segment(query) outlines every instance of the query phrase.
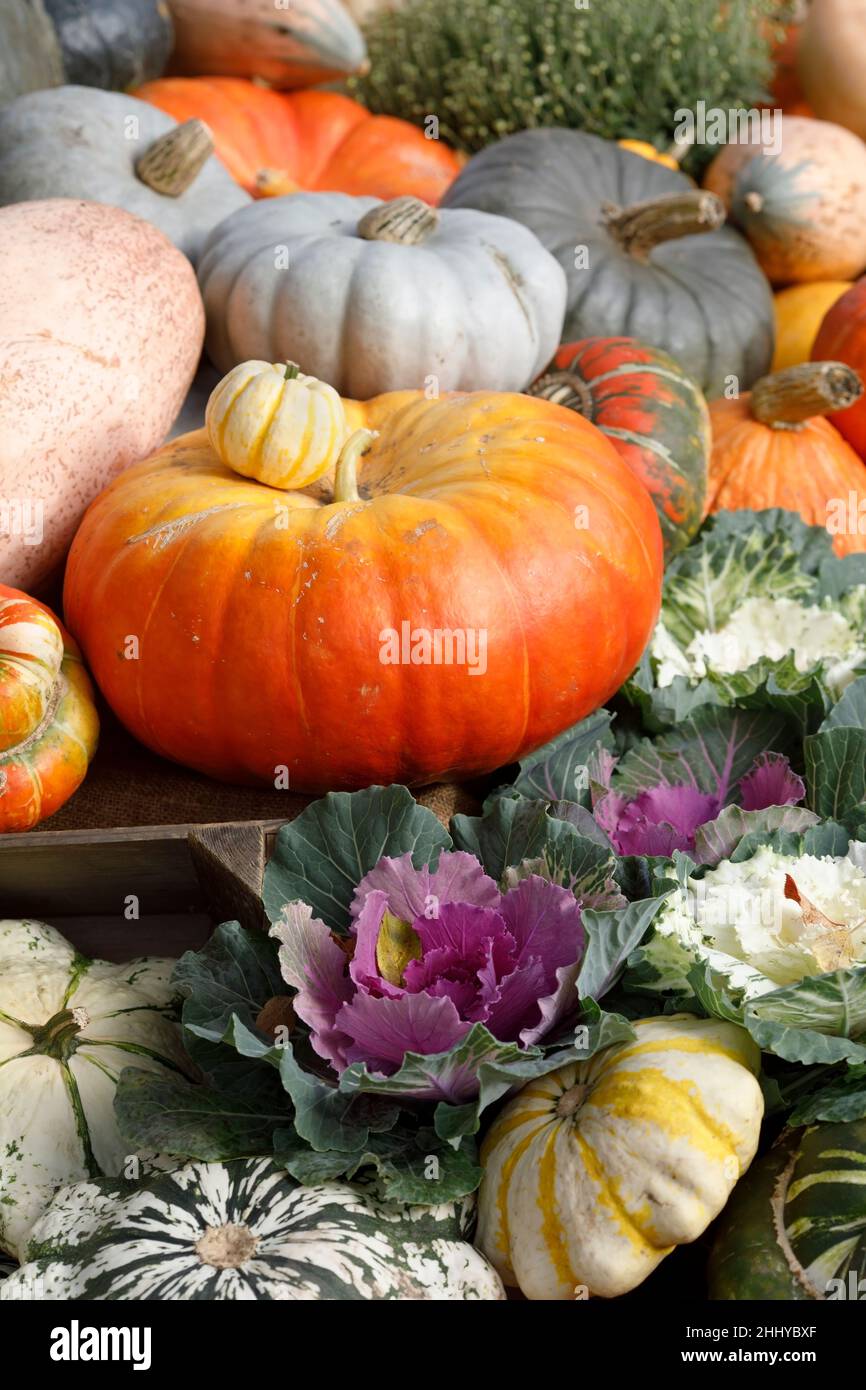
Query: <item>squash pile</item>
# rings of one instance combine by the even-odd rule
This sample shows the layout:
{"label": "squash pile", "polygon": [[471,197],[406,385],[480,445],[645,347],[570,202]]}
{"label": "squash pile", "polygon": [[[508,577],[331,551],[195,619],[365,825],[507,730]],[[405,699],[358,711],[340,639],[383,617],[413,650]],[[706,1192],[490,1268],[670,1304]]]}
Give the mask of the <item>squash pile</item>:
{"label": "squash pile", "polygon": [[[100,709],[155,755],[224,784],[292,790],[303,809],[274,836],[260,897],[266,933],[219,921],[200,950],[143,959],[130,923],[112,963],[87,958],[49,922],[0,919],[0,1298],[138,1301],[572,1301],[689,1288],[717,1300],[826,1301],[856,1297],[866,1274],[866,567],[866,25],[862,0],[654,0],[290,0],[41,0],[0,10],[0,838],[0,910],[4,862],[75,795],[94,760],[111,777],[110,741],[97,750]],[[411,790],[469,782],[481,809],[440,823]]]}

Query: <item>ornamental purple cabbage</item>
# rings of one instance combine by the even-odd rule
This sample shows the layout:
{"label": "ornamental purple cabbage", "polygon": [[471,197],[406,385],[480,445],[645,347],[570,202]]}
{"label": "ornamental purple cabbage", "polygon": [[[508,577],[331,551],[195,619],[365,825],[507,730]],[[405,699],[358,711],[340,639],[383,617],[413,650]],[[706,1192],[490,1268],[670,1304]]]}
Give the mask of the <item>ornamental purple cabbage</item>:
{"label": "ornamental purple cabbage", "polygon": [[[444,851],[435,870],[413,867],[410,854],[380,860],[356,888],[351,910],[351,936],[341,941],[301,901],[286,904],[270,933],[279,939],[282,977],[298,992],[293,1001],[295,1012],[310,1028],[312,1047],[339,1073],[357,1061],[384,1078],[398,1070],[407,1052],[429,1055],[447,1052],[461,1042],[475,1024],[483,1024],[496,1039],[530,1047],[578,1008],[575,986],[585,944],[579,903],[570,891],[533,874],[503,894],[470,853]],[[434,1084],[414,1097],[461,1102],[472,1098],[479,1087],[470,1067],[453,1074],[447,1090]]]}
{"label": "ornamental purple cabbage", "polygon": [[[717,793],[702,792],[697,785],[672,785],[663,780],[632,798],[611,789],[611,777],[617,760],[606,753],[598,764],[603,789],[596,794],[593,814],[618,854],[671,856],[675,850],[686,851],[694,849],[696,830],[719,814],[725,803],[727,788],[720,785]],[[760,755],[738,784],[736,802],[746,811],[762,810],[774,805],[793,805],[805,797],[805,786],[801,778],[792,772],[787,757],[769,752]]]}

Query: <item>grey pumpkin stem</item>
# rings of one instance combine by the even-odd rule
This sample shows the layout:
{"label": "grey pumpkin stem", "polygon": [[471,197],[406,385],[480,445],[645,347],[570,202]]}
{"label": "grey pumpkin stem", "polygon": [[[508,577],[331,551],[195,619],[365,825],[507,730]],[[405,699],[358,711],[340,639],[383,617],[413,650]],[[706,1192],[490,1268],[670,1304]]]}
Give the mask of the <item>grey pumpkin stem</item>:
{"label": "grey pumpkin stem", "polygon": [[763,377],[754,384],[750,398],[750,409],[754,419],[774,429],[800,429],[808,419],[847,409],[863,395],[863,384],[857,372],[841,362],[827,361],[800,364]]}
{"label": "grey pumpkin stem", "polygon": [[365,240],[385,241],[404,245],[420,244],[429,238],[439,225],[440,213],[419,198],[407,196],[389,201],[371,209],[358,221],[357,234]]}
{"label": "grey pumpkin stem", "polygon": [[607,203],[602,209],[602,218],[608,230],[626,252],[639,260],[645,260],[657,245],[686,236],[717,230],[726,221],[726,210],[723,202],[717,195],[706,190],[690,189],[621,208]]}
{"label": "grey pumpkin stem", "polygon": [[135,167],[136,176],[156,193],[170,197],[178,197],[189,188],[214,150],[214,140],[209,127],[198,118],[189,120],[158,137],[138,160]]}

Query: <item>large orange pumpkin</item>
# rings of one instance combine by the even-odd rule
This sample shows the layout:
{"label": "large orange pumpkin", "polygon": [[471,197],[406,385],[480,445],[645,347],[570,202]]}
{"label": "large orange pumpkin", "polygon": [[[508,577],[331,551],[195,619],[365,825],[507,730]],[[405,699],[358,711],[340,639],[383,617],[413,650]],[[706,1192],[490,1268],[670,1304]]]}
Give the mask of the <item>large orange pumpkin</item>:
{"label": "large orange pumpkin", "polygon": [[48,608],[15,589],[0,584],[0,832],[27,831],[61,807],[82,782],[98,741],[98,719],[93,700],[93,691],[76,646]]}
{"label": "large orange pumpkin", "polygon": [[[822,322],[812,348],[812,360],[831,359],[846,363],[866,382],[866,275],[859,280],[830,308]],[[833,424],[861,457],[866,460],[866,400],[862,396],[852,407],[830,417]]]}
{"label": "large orange pumpkin", "polygon": [[738,399],[719,399],[709,403],[713,438],[709,485],[710,511],[779,507],[795,511],[809,524],[826,526],[838,555],[866,550],[866,534],[861,533],[859,523],[861,511],[866,515],[866,468],[850,446],[824,415],[859,400],[863,388],[859,378],[851,369],[836,361],[795,366],[764,378]]}
{"label": "large orange pumpkin", "polygon": [[355,485],[345,459],[328,479],[288,493],[236,475],[219,463],[203,431],[181,437],[124,474],[91,505],[73,545],[66,575],[65,612],[106,698],[129,729],[157,752],[226,780],[268,782],[312,793],[397,781],[412,784],[491,771],[538,746],[603,703],[635,668],[658,615],[662,569],[661,532],[650,497],[599,430],[569,410],[525,396],[482,392],[431,400],[414,390],[346,404],[348,428],[378,430]]}
{"label": "large orange pumpkin", "polygon": [[298,191],[335,191],[390,199],[403,195],[414,195],[436,204],[459,172],[460,164],[453,150],[406,121],[386,116],[374,116],[353,99],[335,92],[311,91],[282,94],[245,80],[225,77],[165,78],[142,85],[135,94],[182,122],[193,117],[205,121],[213,134],[217,155],[239,183],[253,196],[272,196]]}

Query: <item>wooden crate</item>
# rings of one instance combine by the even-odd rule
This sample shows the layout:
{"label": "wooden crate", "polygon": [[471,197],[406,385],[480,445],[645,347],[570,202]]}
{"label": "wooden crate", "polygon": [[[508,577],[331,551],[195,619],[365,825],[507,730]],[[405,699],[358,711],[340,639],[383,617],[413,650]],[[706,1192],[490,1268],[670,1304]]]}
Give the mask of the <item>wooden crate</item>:
{"label": "wooden crate", "polygon": [[53,924],[86,955],[117,961],[145,954],[176,956],[201,946],[219,922],[235,919],[250,927],[265,927],[261,896],[263,872],[281,821],[145,827],[95,831],[36,831],[0,839],[0,917],[32,917]]}

